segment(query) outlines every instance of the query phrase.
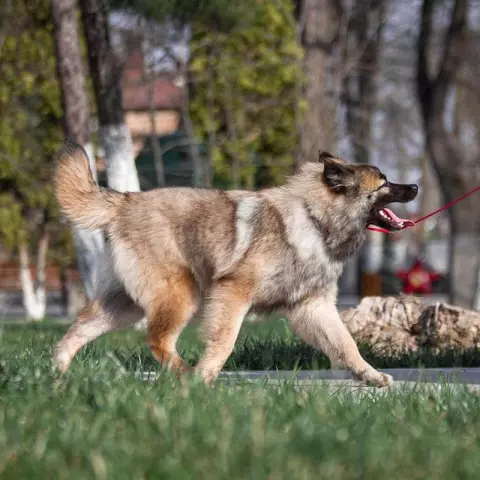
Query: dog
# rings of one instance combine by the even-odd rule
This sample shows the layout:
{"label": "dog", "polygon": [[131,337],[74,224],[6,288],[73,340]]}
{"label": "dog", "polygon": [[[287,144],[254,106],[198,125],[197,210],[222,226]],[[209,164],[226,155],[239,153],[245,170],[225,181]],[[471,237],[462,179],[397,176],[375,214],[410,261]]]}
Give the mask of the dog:
{"label": "dog", "polygon": [[[292,329],[299,337],[328,356],[333,367],[345,367],[360,381],[380,387],[391,384],[391,376],[377,371],[363,359],[353,339],[341,320],[336,305],[337,283],[345,261],[359,250],[366,236],[366,227],[371,224],[393,231],[401,229],[404,221],[385,206],[394,202],[409,202],[417,196],[418,185],[390,183],[376,166],[349,163],[326,152],[319,152],[318,161],[308,162],[281,186],[257,191],[229,191],[181,187],[165,188],[133,193],[99,188],[93,178],[85,151],[77,144],[67,140],[58,153],[55,180],[55,194],[62,211],[77,227],[104,230],[109,241],[109,251],[96,296],[80,313],[72,326],[56,346],[53,361],[65,373],[79,349],[102,334],[130,326],[147,317],[147,342],[154,357],[164,366],[180,374],[194,371],[208,384],[215,380],[231,353],[244,318],[250,312],[260,313],[281,312],[288,318]],[[204,353],[194,369],[177,354],[176,343],[182,330],[197,312],[201,314],[200,330],[206,345]]]}

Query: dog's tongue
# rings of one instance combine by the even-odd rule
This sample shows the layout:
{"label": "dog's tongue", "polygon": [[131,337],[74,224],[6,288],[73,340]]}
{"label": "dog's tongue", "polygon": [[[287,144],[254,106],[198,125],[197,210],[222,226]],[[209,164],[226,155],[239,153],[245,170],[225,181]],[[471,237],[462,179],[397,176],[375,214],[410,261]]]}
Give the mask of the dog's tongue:
{"label": "dog's tongue", "polygon": [[382,209],[391,219],[397,223],[401,224],[405,227],[410,226],[414,226],[415,224],[414,222],[408,219],[404,219],[399,217],[391,210],[386,207]]}

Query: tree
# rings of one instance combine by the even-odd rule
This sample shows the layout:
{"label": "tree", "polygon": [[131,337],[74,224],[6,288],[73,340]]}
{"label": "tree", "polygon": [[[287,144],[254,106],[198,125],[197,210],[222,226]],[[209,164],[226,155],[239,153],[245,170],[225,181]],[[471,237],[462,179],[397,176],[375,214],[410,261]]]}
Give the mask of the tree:
{"label": "tree", "polygon": [[228,33],[213,31],[201,24],[194,25],[190,47],[191,51],[190,76],[193,86],[193,94],[190,107],[197,134],[208,143],[214,169],[219,180],[234,188],[253,188],[257,183],[255,162],[261,161],[263,176],[267,175],[270,183],[278,183],[290,172],[293,161],[292,155],[297,139],[295,121],[296,99],[296,86],[302,74],[298,61],[302,54],[295,42],[295,28],[287,21],[293,7],[290,0],[280,0],[276,2],[260,2],[255,19],[241,30]]}
{"label": "tree", "polygon": [[111,8],[120,9],[135,15],[140,15],[148,19],[154,20],[160,23],[170,22],[180,28],[198,22],[202,23],[205,27],[221,32],[227,33],[250,24],[257,14],[258,0],[141,0],[110,0]]}
{"label": "tree", "polygon": [[[75,0],[52,0],[51,3],[57,64],[57,69],[61,93],[64,130],[67,137],[83,145],[88,153],[92,172],[96,179],[96,167],[93,149],[90,136],[89,121],[90,121],[88,99],[84,70],[80,48],[80,40],[77,30],[77,10]],[[99,231],[91,231],[80,229],[74,229],[74,238],[79,269],[81,273],[85,290],[88,298],[92,299],[95,293],[96,284],[101,266],[104,246],[103,232]]]}
{"label": "tree", "polygon": [[352,70],[345,78],[345,95],[347,111],[347,128],[352,143],[353,157],[357,163],[370,163],[370,152],[373,141],[372,135],[373,115],[376,109],[376,80],[379,68],[378,61],[382,29],[384,18],[385,0],[371,0],[365,1],[357,0],[354,7],[350,24],[350,32],[352,37],[353,51],[348,56],[349,58],[356,57],[357,61]]}
{"label": "tree", "polygon": [[301,127],[299,145],[296,162],[297,166],[316,157],[318,150],[330,150],[333,146],[338,105],[337,100],[333,94],[332,70],[334,70],[334,50],[340,27],[340,21],[342,14],[341,3],[335,0],[299,0],[298,5],[301,34],[301,41],[305,51],[304,58],[304,69],[306,80],[303,96],[307,104],[306,111]]}
{"label": "tree", "polygon": [[12,0],[6,0],[3,4],[1,9],[0,22],[0,52],[2,48],[6,38],[9,32],[10,27],[8,21],[10,18],[12,7]]}
{"label": "tree", "polygon": [[135,165],[131,135],[124,119],[124,111],[122,105],[121,82],[121,66],[116,58],[111,46],[106,6],[103,0],[80,0],[80,4],[87,47],[90,70],[94,89],[99,123],[100,141],[105,153],[106,168],[108,185],[119,191],[140,191],[138,176]]}
{"label": "tree", "polygon": [[[0,236],[3,248],[19,254],[20,278],[27,317],[38,321],[44,317],[46,304],[45,268],[48,260],[51,224],[58,223],[59,216],[51,185],[51,171],[53,155],[61,142],[62,136],[59,126],[62,113],[55,69],[55,59],[49,3],[45,0],[33,2],[19,1],[12,7],[7,21],[10,28],[2,46],[0,60],[0,139]],[[31,275],[31,251],[36,251],[36,276]],[[64,243],[71,242],[68,236]]]}
{"label": "tree", "polygon": [[[445,121],[452,118],[451,111],[448,106],[450,97],[455,94],[455,86],[467,52],[467,22],[468,0],[455,0],[449,14],[449,25],[443,41],[443,47],[440,53],[433,48],[434,26],[433,19],[437,3],[433,0],[424,0],[422,5],[420,30],[417,47],[417,95],[420,106],[425,134],[426,150],[437,174],[445,202],[451,201],[478,185],[478,176],[474,174],[478,169],[478,158],[472,158],[465,149],[454,129]],[[449,266],[451,301],[456,304],[468,307],[473,305],[478,274],[479,262],[480,228],[480,211],[478,207],[478,198],[471,197],[466,199],[459,205],[449,210],[451,233]],[[436,57],[440,57],[434,70]]]}
{"label": "tree", "polygon": [[[145,0],[141,2],[134,0],[115,0],[110,3],[112,8],[119,9],[137,18],[139,25],[146,26],[154,31],[162,30],[158,40],[152,44],[164,53],[162,60],[170,60],[177,76],[182,78],[185,85],[184,93],[180,107],[181,115],[181,126],[187,137],[187,146],[193,167],[194,186],[211,186],[213,177],[212,164],[213,152],[216,146],[211,142],[215,135],[212,130],[208,138],[210,159],[205,166],[201,162],[196,135],[199,131],[199,126],[195,124],[196,119],[191,116],[191,101],[197,93],[195,86],[196,79],[191,78],[193,71],[189,65],[190,57],[183,55],[176,55],[172,46],[172,37],[187,42],[187,37],[185,33],[187,27],[195,32],[206,31],[210,32],[212,36],[219,34],[231,35],[252,24],[259,9],[264,8],[263,3],[255,0],[213,0],[205,1],[175,0],[171,1]],[[209,90],[209,103],[212,107],[212,90]]]}
{"label": "tree", "polygon": [[[374,123],[374,114],[377,110],[376,98],[377,94],[377,78],[379,67],[379,56],[381,48],[381,36],[384,17],[385,4],[384,0],[357,0],[354,4],[350,16],[347,33],[348,37],[344,39],[344,58],[346,64],[353,63],[350,69],[345,65],[341,66],[348,72],[345,76],[344,85],[344,100],[346,104],[346,127],[351,145],[354,161],[358,163],[370,163],[372,159],[372,153],[374,141],[372,131]],[[359,255],[360,272],[371,269],[367,266],[374,257],[374,240],[372,232],[368,232],[366,241]]]}

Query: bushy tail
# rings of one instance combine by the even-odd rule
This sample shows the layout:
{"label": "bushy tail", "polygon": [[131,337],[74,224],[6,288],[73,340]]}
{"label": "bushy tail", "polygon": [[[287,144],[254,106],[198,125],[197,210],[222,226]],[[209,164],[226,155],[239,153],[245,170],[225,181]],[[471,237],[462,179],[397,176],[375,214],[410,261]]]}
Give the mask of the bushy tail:
{"label": "bushy tail", "polygon": [[55,195],[65,215],[75,224],[84,228],[103,228],[107,226],[115,212],[116,206],[121,200],[124,195],[114,190],[100,190],[94,179],[90,169],[88,157],[83,147],[67,139],[57,155],[57,163],[55,177]]}

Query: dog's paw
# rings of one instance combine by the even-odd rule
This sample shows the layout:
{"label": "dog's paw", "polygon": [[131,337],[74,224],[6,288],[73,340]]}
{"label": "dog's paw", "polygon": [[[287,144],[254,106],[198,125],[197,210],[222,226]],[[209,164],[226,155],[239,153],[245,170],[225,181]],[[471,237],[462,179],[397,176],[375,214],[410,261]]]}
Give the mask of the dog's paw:
{"label": "dog's paw", "polygon": [[68,370],[70,363],[70,359],[66,352],[61,351],[57,350],[51,360],[51,368],[53,373],[58,374],[64,374]]}
{"label": "dog's paw", "polygon": [[190,376],[194,371],[193,367],[192,367],[188,364],[186,362],[182,361],[182,363],[178,366],[176,368],[172,368],[172,370],[174,374],[176,379],[182,379],[182,378]]}
{"label": "dog's paw", "polygon": [[356,377],[360,382],[369,386],[374,386],[380,388],[387,387],[393,383],[393,376],[377,371],[373,369],[362,372],[356,375]]}
{"label": "dog's paw", "polygon": [[374,381],[373,385],[380,388],[385,387],[386,387],[392,384],[393,382],[393,377],[390,375],[381,372],[377,372],[377,376]]}

